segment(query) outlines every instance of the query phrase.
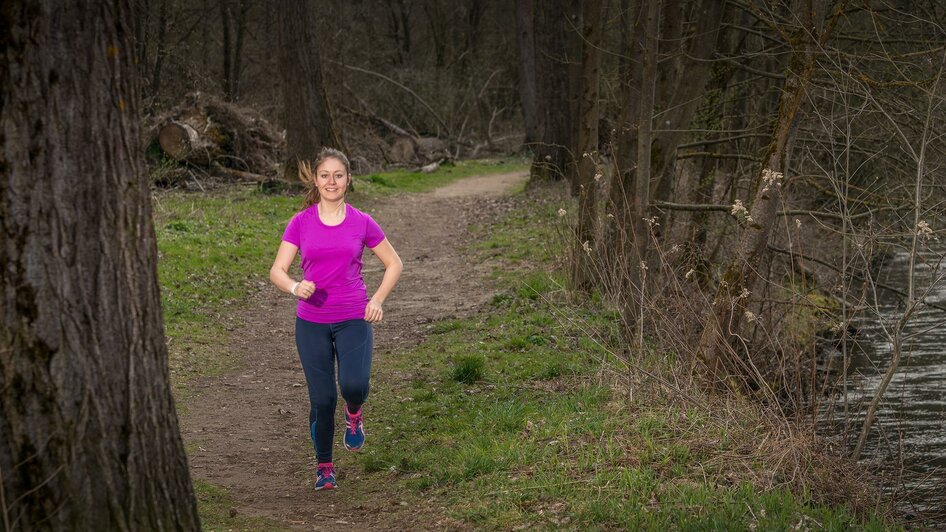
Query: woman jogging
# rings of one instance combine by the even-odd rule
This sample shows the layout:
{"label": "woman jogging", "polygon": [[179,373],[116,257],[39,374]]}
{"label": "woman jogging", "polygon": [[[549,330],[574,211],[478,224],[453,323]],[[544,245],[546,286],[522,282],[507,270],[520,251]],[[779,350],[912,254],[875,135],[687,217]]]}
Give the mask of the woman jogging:
{"label": "woman jogging", "polygon": [[[357,451],[363,446],[365,439],[362,408],[368,394],[373,339],[371,324],[383,318],[382,304],[393,289],[403,269],[402,262],[379,226],[371,217],[345,202],[345,194],[351,183],[350,165],[346,156],[338,150],[323,147],[312,167],[300,162],[298,175],[310,187],[305,197],[304,209],[293,217],[286,228],[269,278],[281,290],[298,298],[295,334],[297,347],[306,378],[310,402],[309,426],[318,463],[316,490],[333,489],[337,484],[332,458],[337,395],[335,362],[338,362],[337,383],[346,404],[344,408],[346,423],[343,443],[348,450]],[[366,246],[384,263],[385,272],[380,286],[369,300],[361,272],[363,251]],[[303,279],[295,282],[287,273],[298,251],[301,256]]]}

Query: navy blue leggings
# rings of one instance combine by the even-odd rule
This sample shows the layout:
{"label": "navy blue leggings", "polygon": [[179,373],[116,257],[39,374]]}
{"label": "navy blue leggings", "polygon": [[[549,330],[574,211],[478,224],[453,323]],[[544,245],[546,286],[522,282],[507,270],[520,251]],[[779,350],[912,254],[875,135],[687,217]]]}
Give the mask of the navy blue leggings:
{"label": "navy blue leggings", "polygon": [[335,363],[337,357],[338,363],[337,382],[344,400],[355,411],[368,397],[373,340],[372,326],[362,318],[331,324],[313,323],[297,317],[295,334],[297,347],[306,378],[310,402],[309,424],[318,463],[332,462],[335,414],[337,398]]}

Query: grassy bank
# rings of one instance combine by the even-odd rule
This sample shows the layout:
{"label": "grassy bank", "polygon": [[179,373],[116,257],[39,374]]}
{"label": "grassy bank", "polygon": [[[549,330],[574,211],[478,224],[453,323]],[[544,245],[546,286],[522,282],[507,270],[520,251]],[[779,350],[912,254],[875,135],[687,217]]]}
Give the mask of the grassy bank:
{"label": "grassy bank", "polygon": [[[644,382],[607,349],[619,338],[614,313],[593,300],[578,300],[566,292],[556,271],[557,202],[522,200],[520,207],[488,226],[473,228],[480,237],[469,253],[495,267],[490,283],[500,288],[490,305],[471,318],[431,323],[427,340],[413,348],[384,353],[367,412],[369,444],[361,454],[344,457],[343,488],[355,492],[357,484],[383,486],[413,508],[423,509],[457,526],[496,529],[569,528],[731,529],[850,528],[883,529],[884,522],[867,514],[855,517],[844,507],[827,505],[818,491],[788,490],[783,471],[772,468],[760,449],[780,445],[760,411],[738,401],[718,411],[704,407],[711,399],[682,400],[669,389]],[[265,278],[283,226],[298,208],[298,198],[264,195],[249,188],[208,194],[161,192],[156,201],[162,292],[176,389],[186,408],[188,379],[240,367],[238,359],[219,360],[218,349],[236,325],[230,318]],[[228,513],[232,505],[223,489],[201,482],[197,487],[202,517],[210,529],[267,529],[275,524]],[[428,189],[464,174],[452,169],[453,175],[437,175],[426,183],[400,173],[360,178],[354,202],[373,201],[393,191]],[[660,376],[662,362],[650,360],[643,369]],[[488,165],[494,172],[515,169],[502,165]]]}
{"label": "grassy bank", "polygon": [[[474,252],[498,265],[493,279],[504,288],[489,308],[473,318],[435,323],[428,339],[413,350],[386,354],[386,363],[400,375],[411,375],[373,394],[371,414],[374,431],[370,448],[358,460],[365,474],[443,506],[459,523],[487,529],[578,528],[665,529],[700,529],[885,528],[881,518],[853,517],[845,507],[817,505],[818,493],[797,493],[756,480],[768,477],[765,460],[754,460],[752,446],[768,437],[761,413],[746,405],[715,414],[637,382],[632,394],[622,364],[605,346],[617,340],[616,315],[592,301],[571,302],[554,270],[555,248],[544,244],[554,241],[557,205],[529,203],[483,232]],[[658,363],[647,369],[660,372]]]}

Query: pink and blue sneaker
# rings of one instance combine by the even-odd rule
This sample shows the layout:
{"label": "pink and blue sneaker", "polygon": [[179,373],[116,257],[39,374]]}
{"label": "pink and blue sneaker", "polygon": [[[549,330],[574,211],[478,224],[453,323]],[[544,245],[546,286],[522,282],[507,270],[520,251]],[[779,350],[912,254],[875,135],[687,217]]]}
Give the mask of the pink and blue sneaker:
{"label": "pink and blue sneaker", "polygon": [[345,420],[346,428],[344,436],[344,444],[346,448],[351,451],[357,451],[361,449],[365,441],[365,435],[363,423],[363,405],[354,413],[350,413],[346,404],[345,410]]}
{"label": "pink and blue sneaker", "polygon": [[330,462],[328,463],[319,463],[318,465],[315,489],[320,490],[326,489],[327,490],[334,489],[337,485],[334,465]]}

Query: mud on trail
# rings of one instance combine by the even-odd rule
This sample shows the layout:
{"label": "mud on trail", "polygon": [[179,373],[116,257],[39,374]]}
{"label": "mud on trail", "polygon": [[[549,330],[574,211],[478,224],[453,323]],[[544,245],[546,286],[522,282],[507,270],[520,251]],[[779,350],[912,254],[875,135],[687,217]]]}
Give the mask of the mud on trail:
{"label": "mud on trail", "polygon": [[[294,341],[295,302],[266,282],[241,315],[242,327],[233,332],[226,350],[243,361],[242,368],[234,373],[192,381],[181,424],[193,477],[228,489],[236,505],[231,513],[272,518],[287,527],[308,530],[351,525],[359,529],[400,527],[429,528],[455,527],[459,524],[444,520],[446,511],[427,504],[405,504],[409,498],[388,485],[362,479],[354,458],[339,444],[345,423],[340,419],[342,399],[337,415],[334,457],[339,476],[339,489],[317,493],[313,487],[316,464],[307,430],[308,396]],[[468,256],[469,224],[488,222],[512,208],[508,194],[527,179],[526,171],[466,178],[430,193],[397,195],[364,207],[380,224],[404,262],[405,270],[397,287],[385,305],[385,320],[374,328],[375,346],[372,371],[372,391],[395,383],[400,377],[385,365],[386,353],[422,342],[432,321],[466,316],[491,299],[494,292],[485,280],[486,266],[477,264]],[[370,295],[377,286],[382,272],[381,263],[366,250],[364,272]],[[366,404],[367,447],[372,439],[371,396]]]}

